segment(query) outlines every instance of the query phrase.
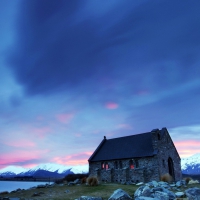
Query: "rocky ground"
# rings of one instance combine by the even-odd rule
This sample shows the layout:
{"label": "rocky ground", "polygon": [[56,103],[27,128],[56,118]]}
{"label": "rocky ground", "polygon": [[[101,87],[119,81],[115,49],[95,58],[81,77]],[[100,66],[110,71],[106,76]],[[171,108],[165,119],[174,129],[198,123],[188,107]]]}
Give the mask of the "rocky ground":
{"label": "rocky ground", "polygon": [[46,185],[39,185],[35,187],[25,190],[18,189],[9,193],[5,191],[0,193],[0,200],[40,200],[44,199],[53,200],[71,199],[75,200],[103,200],[107,199],[112,200],[127,200],[131,199],[140,200],[179,200],[183,199],[194,200],[200,200],[200,183],[194,182],[191,184],[187,184],[184,180],[171,184],[164,182],[160,181],[160,182],[153,181],[146,183],[142,183],[134,184],[136,183],[127,182],[122,184],[106,183],[101,183],[97,186],[80,185],[79,180],[75,180],[77,181],[60,184]]}

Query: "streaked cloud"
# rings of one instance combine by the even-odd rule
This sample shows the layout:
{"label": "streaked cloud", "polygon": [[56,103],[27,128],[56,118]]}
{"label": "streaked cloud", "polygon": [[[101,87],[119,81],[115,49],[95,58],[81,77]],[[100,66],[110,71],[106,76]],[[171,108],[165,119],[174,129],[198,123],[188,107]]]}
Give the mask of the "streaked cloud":
{"label": "streaked cloud", "polygon": [[90,156],[91,156],[93,152],[83,152],[85,153],[73,154],[69,156],[63,157],[56,157],[52,160],[55,162],[59,164],[68,165],[66,166],[80,165],[84,165],[88,164],[88,160]]}
{"label": "streaked cloud", "polygon": [[105,105],[107,109],[117,109],[119,106],[117,103],[113,102],[107,102]]}

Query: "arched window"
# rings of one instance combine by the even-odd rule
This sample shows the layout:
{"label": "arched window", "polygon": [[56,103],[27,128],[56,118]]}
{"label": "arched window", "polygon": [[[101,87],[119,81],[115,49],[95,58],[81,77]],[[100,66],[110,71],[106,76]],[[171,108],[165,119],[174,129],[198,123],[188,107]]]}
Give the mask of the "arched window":
{"label": "arched window", "polygon": [[106,170],[109,169],[109,166],[107,162],[105,164],[105,168]]}
{"label": "arched window", "polygon": [[134,169],[134,167],[133,160],[130,160],[129,163],[129,167],[130,169]]}
{"label": "arched window", "polygon": [[115,161],[115,169],[118,169],[118,163],[119,162]]}
{"label": "arched window", "polygon": [[104,169],[105,167],[105,165],[103,161],[101,164],[101,169]]}

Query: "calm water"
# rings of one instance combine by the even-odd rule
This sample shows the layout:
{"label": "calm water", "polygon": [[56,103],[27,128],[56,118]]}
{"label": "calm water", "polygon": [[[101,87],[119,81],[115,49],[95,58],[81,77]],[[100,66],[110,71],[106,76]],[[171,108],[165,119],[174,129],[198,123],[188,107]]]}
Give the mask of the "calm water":
{"label": "calm water", "polygon": [[4,191],[8,191],[8,192],[18,189],[18,188],[23,189],[30,189],[28,188],[32,187],[43,184],[50,183],[48,182],[30,182],[14,181],[0,181],[0,192]]}

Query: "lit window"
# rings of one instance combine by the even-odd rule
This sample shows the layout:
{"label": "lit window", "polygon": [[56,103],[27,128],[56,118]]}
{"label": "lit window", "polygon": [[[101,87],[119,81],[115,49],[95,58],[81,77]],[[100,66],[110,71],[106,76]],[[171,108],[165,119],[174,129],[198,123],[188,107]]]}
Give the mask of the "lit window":
{"label": "lit window", "polygon": [[107,162],[105,168],[108,169],[109,169],[109,166]]}
{"label": "lit window", "polygon": [[133,160],[130,160],[129,163],[130,169],[134,169],[134,167]]}
{"label": "lit window", "polygon": [[104,163],[102,163],[101,166],[102,169],[104,169]]}

